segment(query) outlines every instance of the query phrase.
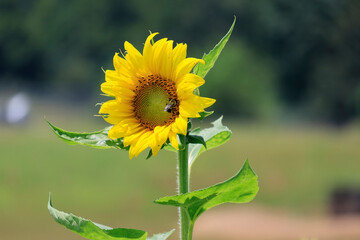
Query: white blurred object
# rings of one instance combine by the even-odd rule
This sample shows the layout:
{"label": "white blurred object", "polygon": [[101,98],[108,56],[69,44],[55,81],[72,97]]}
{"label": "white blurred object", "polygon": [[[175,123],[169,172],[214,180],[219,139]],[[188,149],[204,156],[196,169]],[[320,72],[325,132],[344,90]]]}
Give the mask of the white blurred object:
{"label": "white blurred object", "polygon": [[11,97],[7,103],[5,111],[5,119],[8,123],[13,124],[19,123],[25,120],[29,114],[30,110],[30,100],[26,94],[24,93],[18,93]]}

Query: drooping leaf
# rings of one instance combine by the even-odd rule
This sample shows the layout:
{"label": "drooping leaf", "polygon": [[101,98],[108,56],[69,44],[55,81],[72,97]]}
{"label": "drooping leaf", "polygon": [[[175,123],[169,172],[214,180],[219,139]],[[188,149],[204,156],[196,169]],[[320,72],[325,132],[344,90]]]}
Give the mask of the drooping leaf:
{"label": "drooping leaf", "polygon": [[85,238],[93,240],[146,240],[147,233],[145,231],[133,229],[121,228],[112,228],[99,224],[93,222],[89,220],[70,214],[60,211],[56,209],[52,206],[51,200],[49,197],[48,208],[51,215],[55,221],[69,229]]}
{"label": "drooping leaf", "polygon": [[[221,117],[212,123],[213,127],[209,128],[201,129],[199,128],[194,130],[189,133],[192,135],[202,136],[206,143],[207,149],[208,150],[212,149],[219,146],[223,144],[229,140],[232,134],[231,130],[227,127],[222,125],[222,117]],[[205,147],[201,145],[197,144],[189,144],[189,164],[190,168],[191,166],[195,160],[202,152],[206,151]]]}
{"label": "drooping leaf", "polygon": [[170,231],[165,233],[156,234],[149,238],[146,239],[149,240],[165,240],[176,230],[174,229]]}
{"label": "drooping leaf", "polygon": [[111,127],[108,127],[102,130],[95,132],[88,133],[84,133],[72,132],[61,129],[53,125],[49,122],[47,122],[55,134],[61,139],[67,143],[71,145],[82,145],[100,149],[107,149],[111,148],[128,150],[128,147],[124,147],[122,139],[108,139],[108,132]]}
{"label": "drooping leaf", "polygon": [[49,196],[48,209],[51,215],[55,221],[69,229],[85,238],[92,240],[166,240],[174,231],[174,229],[168,232],[164,233],[157,234],[147,239],[147,234],[145,231],[133,229],[121,228],[113,228],[99,224],[83,218],[75,216],[76,215],[66,213],[58,210],[53,207],[51,202],[51,198]]}
{"label": "drooping leaf", "polygon": [[206,76],[206,75],[214,65],[219,56],[229,39],[233,30],[236,21],[236,17],[235,17],[232,25],[227,33],[220,41],[208,54],[204,54],[203,59],[205,62],[205,64],[199,64],[195,67],[193,73],[203,78]]}
{"label": "drooping leaf", "polygon": [[206,143],[203,137],[198,135],[190,135],[190,134],[186,136],[187,139],[189,143],[194,144],[200,144],[204,146],[206,148],[207,148]]}
{"label": "drooping leaf", "polygon": [[154,201],[156,203],[164,205],[168,205],[185,208],[188,212],[190,219],[193,223],[202,213],[211,208],[224,203],[245,203],[251,201],[256,195],[259,189],[258,185],[257,176],[251,168],[247,159],[241,170],[232,178],[224,182],[208,188],[179,195],[161,198]]}

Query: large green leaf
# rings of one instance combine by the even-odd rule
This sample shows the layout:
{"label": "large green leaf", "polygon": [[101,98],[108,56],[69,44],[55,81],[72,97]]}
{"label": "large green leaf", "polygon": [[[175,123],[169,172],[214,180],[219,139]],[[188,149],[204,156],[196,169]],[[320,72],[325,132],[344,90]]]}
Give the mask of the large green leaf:
{"label": "large green leaf", "polygon": [[122,139],[108,139],[108,132],[111,127],[108,127],[102,130],[96,132],[86,133],[70,132],[59,128],[55,126],[48,122],[49,125],[55,134],[61,139],[67,143],[71,145],[82,145],[102,149],[116,148],[117,149],[123,149],[127,150],[128,148],[124,147]]}
{"label": "large green leaf", "polygon": [[55,221],[69,229],[85,238],[93,240],[127,240],[131,239],[136,240],[146,240],[147,233],[145,231],[132,229],[120,228],[115,228],[115,229],[95,223],[89,220],[70,214],[60,211],[52,207],[51,199],[49,197],[48,208],[51,215],[55,220]]}
{"label": "large green leaf", "polygon": [[170,231],[165,233],[156,234],[149,238],[146,239],[148,240],[164,240],[168,238],[175,230],[176,229],[174,229]]}
{"label": "large green leaf", "polygon": [[209,150],[219,146],[223,144],[229,140],[232,134],[231,130],[227,127],[222,125],[222,117],[220,117],[220,118],[213,122],[212,123],[213,127],[209,128],[201,129],[196,129],[190,132],[191,135],[195,135],[203,137],[206,143],[207,149],[202,145],[200,144],[189,144],[189,164],[190,168],[191,166],[197,157],[203,152],[207,150]]}
{"label": "large green leaf", "polygon": [[256,195],[258,191],[258,185],[257,176],[251,168],[247,159],[241,170],[232,178],[224,182],[205,189],[179,195],[166,197],[155,200],[154,202],[160,204],[185,208],[188,213],[191,221],[193,224],[197,218],[204,212],[209,209],[224,203],[245,203],[251,201]]}
{"label": "large green leaf", "polygon": [[214,65],[219,56],[229,39],[233,30],[236,21],[236,17],[235,17],[232,25],[227,33],[220,41],[208,54],[204,54],[203,59],[205,62],[205,64],[199,64],[195,67],[193,73],[203,78],[206,76],[206,75]]}
{"label": "large green leaf", "polygon": [[69,229],[85,238],[92,240],[165,240],[172,234],[174,230],[166,233],[157,234],[150,238],[147,238],[147,234],[145,231],[133,229],[121,228],[113,228],[98,224],[86,219],[70,214],[55,209],[52,205],[50,197],[49,196],[48,209],[51,215],[55,221]]}

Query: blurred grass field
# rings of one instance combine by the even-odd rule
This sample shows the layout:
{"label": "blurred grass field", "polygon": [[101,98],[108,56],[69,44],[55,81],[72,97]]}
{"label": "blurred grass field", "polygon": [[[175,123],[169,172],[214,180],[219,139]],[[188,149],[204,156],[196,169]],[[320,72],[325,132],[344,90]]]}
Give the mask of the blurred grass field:
{"label": "blurred grass field", "polygon": [[[36,107],[27,124],[18,127],[14,126],[0,125],[0,232],[3,239],[23,239],[24,235],[29,239],[81,239],[79,237],[55,223],[48,214],[46,206],[49,193],[51,191],[54,207],[112,227],[125,227],[142,229],[152,233],[168,231],[177,225],[177,212],[175,208],[152,204],[153,200],[162,196],[176,194],[176,159],[174,153],[162,151],[157,157],[145,161],[145,154],[140,155],[137,159],[129,160],[127,152],[115,150],[100,150],[77,146],[70,146],[55,137],[43,119],[44,114],[55,125],[72,131],[95,131],[107,126],[102,120],[92,117],[91,113],[76,106],[64,108],[43,105]],[[329,195],[335,187],[344,186],[360,187],[360,176],[358,172],[360,168],[360,126],[354,125],[339,129],[315,125],[303,125],[259,124],[232,120],[225,117],[224,122],[233,132],[233,136],[227,144],[200,156],[193,166],[192,177],[192,189],[202,188],[230,178],[239,170],[247,157],[259,177],[260,191],[257,197],[249,206],[260,206],[307,215],[322,215],[328,212]],[[204,125],[210,125],[210,120],[205,120]]]}

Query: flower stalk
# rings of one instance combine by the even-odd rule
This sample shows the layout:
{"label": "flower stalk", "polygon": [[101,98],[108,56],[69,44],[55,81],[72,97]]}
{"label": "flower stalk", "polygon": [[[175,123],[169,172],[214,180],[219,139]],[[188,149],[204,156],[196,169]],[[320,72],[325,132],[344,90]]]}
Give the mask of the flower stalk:
{"label": "flower stalk", "polygon": [[[190,190],[189,168],[188,161],[188,143],[185,135],[179,135],[180,143],[178,154],[178,193],[183,194],[188,193]],[[188,214],[185,209],[180,207],[179,210],[180,240],[192,240],[192,228]]]}

